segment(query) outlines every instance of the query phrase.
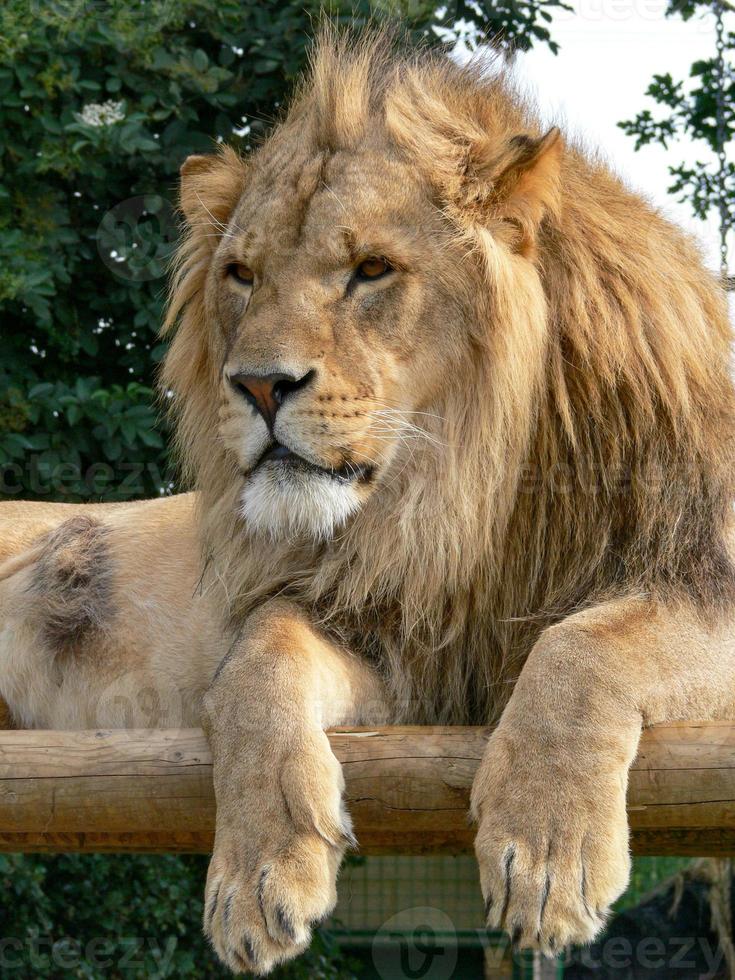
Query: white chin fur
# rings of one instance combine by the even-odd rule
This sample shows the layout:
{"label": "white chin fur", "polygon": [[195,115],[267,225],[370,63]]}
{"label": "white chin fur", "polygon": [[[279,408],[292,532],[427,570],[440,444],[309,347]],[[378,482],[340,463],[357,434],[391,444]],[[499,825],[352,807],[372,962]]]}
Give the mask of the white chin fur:
{"label": "white chin fur", "polygon": [[266,465],[250,476],[242,493],[240,514],[252,529],[278,539],[304,537],[325,541],[332,537],[360,507],[360,497],[352,485],[335,479],[325,474],[297,472],[275,473]]}

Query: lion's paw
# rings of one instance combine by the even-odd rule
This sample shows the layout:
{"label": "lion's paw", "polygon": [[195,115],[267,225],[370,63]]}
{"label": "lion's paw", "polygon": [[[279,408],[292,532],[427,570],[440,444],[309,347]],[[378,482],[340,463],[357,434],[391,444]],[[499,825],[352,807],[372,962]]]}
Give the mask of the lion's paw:
{"label": "lion's paw", "polygon": [[316,834],[295,837],[282,853],[249,872],[237,870],[235,865],[223,863],[215,851],[208,875],[205,906],[205,932],[222,960],[237,973],[247,970],[260,975],[267,974],[274,966],[303,952],[310,944],[313,927],[331,912],[336,902],[336,875],[341,855]]}
{"label": "lion's paw", "polygon": [[493,741],[473,787],[473,814],[479,825],[475,846],[489,929],[505,928],[518,948],[536,948],[551,956],[568,944],[589,944],[603,927],[610,906],[626,888],[630,867],[625,799],[625,774],[604,767],[582,771],[580,765],[556,760],[551,765],[540,747],[535,751],[528,743],[522,748]]}
{"label": "lion's paw", "polygon": [[345,848],[354,842],[348,817],[343,808],[341,771],[325,739],[314,742],[329,755],[322,755],[313,745],[292,754],[268,777],[261,772],[249,785],[241,780],[233,780],[240,788],[241,806],[224,805],[219,808],[214,850],[208,874],[205,898],[204,930],[221,960],[235,972],[249,971],[263,976],[280,963],[302,953],[310,944],[313,928],[333,910],[336,902],[336,878]]}

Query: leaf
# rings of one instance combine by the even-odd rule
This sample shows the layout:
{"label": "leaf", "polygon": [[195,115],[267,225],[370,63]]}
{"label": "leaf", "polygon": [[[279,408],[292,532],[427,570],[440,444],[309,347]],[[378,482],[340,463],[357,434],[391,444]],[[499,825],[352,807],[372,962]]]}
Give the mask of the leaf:
{"label": "leaf", "polygon": [[200,49],[196,49],[193,53],[192,58],[192,62],[194,66],[198,71],[203,72],[207,70],[209,66],[209,60],[205,52]]}
{"label": "leaf", "polygon": [[31,399],[45,397],[51,394],[54,390],[54,385],[47,382],[42,382],[31,387],[28,393],[28,397]]}
{"label": "leaf", "polygon": [[164,444],[162,437],[158,432],[152,429],[143,429],[139,431],[139,436],[142,442],[147,446],[153,448],[163,448]]}

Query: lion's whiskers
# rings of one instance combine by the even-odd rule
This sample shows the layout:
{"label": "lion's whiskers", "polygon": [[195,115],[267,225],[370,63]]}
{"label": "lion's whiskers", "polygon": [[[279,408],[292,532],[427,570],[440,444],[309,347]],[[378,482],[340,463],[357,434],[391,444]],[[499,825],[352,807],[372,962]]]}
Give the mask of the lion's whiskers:
{"label": "lion's whiskers", "polygon": [[[232,237],[234,237],[230,231],[228,226],[218,219],[216,217],[202,200],[198,192],[195,191],[197,198],[199,202],[211,219],[211,223],[215,228],[219,228],[223,234]],[[244,235],[246,234],[244,230],[232,218],[230,222],[238,232]]]}
{"label": "lion's whiskers", "polygon": [[436,419],[442,421],[446,421],[446,417],[432,412],[409,410],[401,408],[397,406],[392,406],[384,402],[382,403],[376,403],[377,407],[372,414],[382,414],[380,413],[390,414],[402,417],[411,416],[421,416]]}
{"label": "lion's whiskers", "polygon": [[371,421],[368,431],[407,438],[411,437],[424,440],[431,445],[438,447],[447,446],[446,442],[425,429],[418,426],[403,418],[386,416],[382,413],[373,413],[379,417]]}

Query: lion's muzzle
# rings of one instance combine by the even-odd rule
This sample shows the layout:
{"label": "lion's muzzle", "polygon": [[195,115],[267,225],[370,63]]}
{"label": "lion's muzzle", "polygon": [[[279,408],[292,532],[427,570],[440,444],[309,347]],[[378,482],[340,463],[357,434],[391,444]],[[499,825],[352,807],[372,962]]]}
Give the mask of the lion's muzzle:
{"label": "lion's muzzle", "polygon": [[277,441],[273,441],[262,454],[253,467],[253,471],[265,463],[272,463],[282,468],[280,472],[295,471],[324,475],[344,483],[361,482],[370,482],[374,473],[374,466],[358,463],[347,459],[338,467],[325,466],[308,459]]}
{"label": "lion's muzzle", "polygon": [[313,370],[309,370],[300,378],[286,373],[268,373],[262,374],[234,373],[229,376],[230,384],[263,419],[272,434],[279,408],[289,396],[301,390],[311,383],[317,373]]}

